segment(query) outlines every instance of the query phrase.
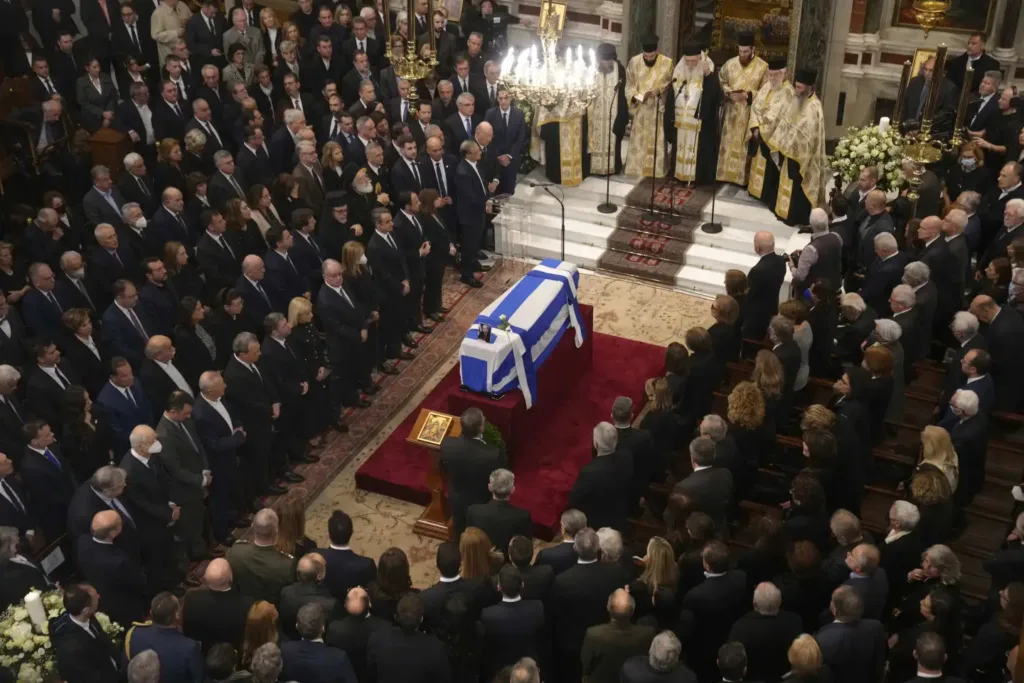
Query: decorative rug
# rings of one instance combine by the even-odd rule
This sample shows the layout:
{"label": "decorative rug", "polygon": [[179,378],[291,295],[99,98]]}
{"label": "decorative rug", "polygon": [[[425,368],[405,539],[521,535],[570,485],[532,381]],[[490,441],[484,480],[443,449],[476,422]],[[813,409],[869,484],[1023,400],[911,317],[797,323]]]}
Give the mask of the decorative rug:
{"label": "decorative rug", "polygon": [[[520,444],[513,467],[516,474],[516,485],[512,503],[530,510],[537,536],[546,540],[552,538],[579,469],[591,459],[590,433],[597,423],[608,418],[612,402],[619,396],[630,396],[636,405],[642,405],[644,380],[659,373],[663,365],[664,347],[594,332],[594,365],[573,389],[570,398],[544,408],[527,443]],[[446,411],[448,393],[459,390],[459,368],[455,365],[440,383],[405,419],[356,473],[356,485],[360,488],[422,505],[429,502],[430,493],[426,486],[431,456],[425,449],[411,445],[405,441],[421,408]]]}
{"label": "decorative rug", "polygon": [[655,183],[654,196],[654,206],[656,210],[689,218],[700,219],[705,205],[710,200],[715,186],[689,187],[681,181],[670,178],[660,179],[644,178],[633,187],[626,197],[627,206],[643,209],[650,209],[652,190],[652,183]]}
{"label": "decorative rug", "polygon": [[[607,248],[598,261],[598,268],[605,270],[675,286],[678,270],[685,264],[686,253],[694,240],[694,234],[700,225],[699,219],[665,214],[648,215],[643,209],[626,206],[617,215],[617,227],[608,237]],[[693,197],[686,201],[694,201]]]}

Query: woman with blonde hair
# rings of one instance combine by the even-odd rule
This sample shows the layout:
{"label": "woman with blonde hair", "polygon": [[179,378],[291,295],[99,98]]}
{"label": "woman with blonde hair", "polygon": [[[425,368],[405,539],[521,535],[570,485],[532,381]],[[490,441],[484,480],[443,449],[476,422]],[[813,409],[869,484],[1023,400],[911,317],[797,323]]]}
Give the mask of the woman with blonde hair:
{"label": "woman with blonde hair", "polygon": [[739,306],[735,299],[728,295],[717,295],[713,301],[711,307],[711,314],[715,322],[708,330],[716,360],[723,366],[728,362],[736,362],[739,358],[741,349],[742,337],[736,326],[739,318]]}
{"label": "woman with blonde hair", "polygon": [[308,384],[309,409],[304,411],[305,423],[310,445],[314,447],[326,445],[327,437],[325,433],[330,425],[343,434],[350,429],[344,423],[339,412],[333,409],[327,382],[330,371],[327,364],[324,341],[313,324],[313,306],[305,297],[295,297],[290,301],[287,311],[288,321],[292,328],[287,341],[304,366],[310,380]]}
{"label": "woman with blonde hair", "polygon": [[336,8],[334,19],[335,23],[345,29],[346,33],[350,33],[351,24],[353,17],[351,8],[347,4],[343,3]]}
{"label": "woman with blonde hair", "polygon": [[462,559],[460,570],[460,576],[464,579],[485,579],[491,576],[497,568],[496,564],[500,564],[500,556],[492,553],[493,545],[486,532],[476,527],[467,527],[462,533],[459,540],[459,549]]}
{"label": "woman with blonde hair", "polygon": [[345,162],[343,149],[340,144],[332,140],[324,144],[321,157],[321,164],[323,171],[324,190],[325,194],[334,191],[343,190],[344,162]]}
{"label": "woman with blonde hair", "polygon": [[728,434],[732,436],[736,443],[739,455],[744,463],[755,463],[769,461],[774,450],[774,426],[770,419],[766,418],[765,400],[761,390],[752,382],[745,381],[737,384],[729,394],[727,401]]}
{"label": "woman with blonde hair", "polygon": [[672,545],[664,538],[655,536],[650,539],[642,562],[644,567],[640,576],[629,585],[630,594],[635,600],[634,622],[656,625],[659,630],[674,626],[678,618],[678,590],[679,568]]}
{"label": "woman with blonde hair", "polygon": [[[678,448],[678,437],[681,426],[681,421],[675,407],[668,380],[664,377],[654,378],[652,385],[653,396],[648,406],[648,410],[641,421],[640,428],[650,431],[655,446],[652,452],[661,455],[662,460],[666,466],[669,459],[669,455]],[[663,471],[664,467],[652,466],[652,470]]]}
{"label": "woman with blonde hair", "polygon": [[784,372],[781,362],[775,354],[763,348],[756,353],[755,364],[751,376],[751,380],[761,392],[764,399],[766,420],[770,422],[773,429],[776,424],[786,424],[789,415],[781,415],[784,380]]}
{"label": "woman with blonde hair", "polygon": [[950,491],[956,493],[959,477],[958,457],[948,432],[941,427],[930,425],[922,429],[921,438],[922,448],[920,461],[917,467],[918,471],[926,467],[934,467],[946,477],[950,487]]}
{"label": "woman with blonde hair", "polygon": [[259,21],[264,49],[264,63],[271,69],[277,66],[280,44],[284,39],[284,33],[279,24],[274,10],[265,6],[259,13]]}
{"label": "woman with blonde hair", "polygon": [[920,520],[916,528],[922,544],[927,545],[946,543],[952,536],[953,515],[952,494],[948,479],[937,467],[929,466],[918,470],[914,475],[908,488],[908,500],[916,506],[920,513]]}
{"label": "woman with blonde hair", "polygon": [[241,655],[241,667],[248,668],[251,663],[254,652],[263,645],[269,643],[279,644],[280,638],[277,609],[272,603],[265,601],[257,601],[252,605],[247,614],[243,631]]}
{"label": "woman with blonde hair", "polygon": [[782,678],[789,683],[823,683],[832,679],[827,666],[824,662],[821,650],[813,636],[805,633],[797,637],[790,646],[787,655],[791,670]]}

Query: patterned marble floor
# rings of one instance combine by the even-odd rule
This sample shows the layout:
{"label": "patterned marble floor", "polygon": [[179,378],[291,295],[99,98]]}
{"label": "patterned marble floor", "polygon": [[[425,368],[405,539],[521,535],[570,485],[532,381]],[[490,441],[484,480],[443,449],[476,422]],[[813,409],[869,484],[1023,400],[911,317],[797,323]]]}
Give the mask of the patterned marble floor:
{"label": "patterned marble floor", "polygon": [[[307,534],[319,543],[327,542],[326,521],[334,509],[342,509],[353,517],[355,530],[352,546],[356,551],[377,558],[387,547],[396,546],[403,548],[409,556],[414,586],[425,587],[432,584],[438,576],[433,561],[438,542],[414,534],[411,528],[422,510],[420,506],[356,489],[354,481],[355,472],[457,362],[456,351],[437,370],[433,375],[356,455],[307,509]],[[584,272],[581,277],[580,302],[595,306],[594,324],[597,331],[659,345],[681,340],[687,328],[696,325],[711,325],[709,301],[653,285]]]}

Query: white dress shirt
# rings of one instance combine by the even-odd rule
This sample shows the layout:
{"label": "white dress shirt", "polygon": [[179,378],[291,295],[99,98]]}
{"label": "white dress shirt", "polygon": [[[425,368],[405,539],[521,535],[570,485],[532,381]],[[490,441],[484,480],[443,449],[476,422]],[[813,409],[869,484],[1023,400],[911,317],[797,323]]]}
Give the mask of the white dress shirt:
{"label": "white dress shirt", "polygon": [[230,430],[234,430],[233,422],[230,415],[220,399],[215,401],[210,399],[203,395],[202,398],[212,407],[213,407],[224,420]]}

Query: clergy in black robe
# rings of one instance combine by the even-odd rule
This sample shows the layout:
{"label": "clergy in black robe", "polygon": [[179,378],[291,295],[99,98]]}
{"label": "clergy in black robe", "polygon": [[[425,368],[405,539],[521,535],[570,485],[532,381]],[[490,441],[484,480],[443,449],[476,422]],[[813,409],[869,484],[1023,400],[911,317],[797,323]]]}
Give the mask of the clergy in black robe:
{"label": "clergy in black robe", "polygon": [[719,138],[719,117],[722,94],[719,78],[713,71],[713,65],[695,41],[687,41],[683,47],[683,57],[674,70],[672,82],[668,94],[665,115],[666,140],[675,146],[675,178],[680,181],[691,182],[701,185],[715,182],[718,162]]}

